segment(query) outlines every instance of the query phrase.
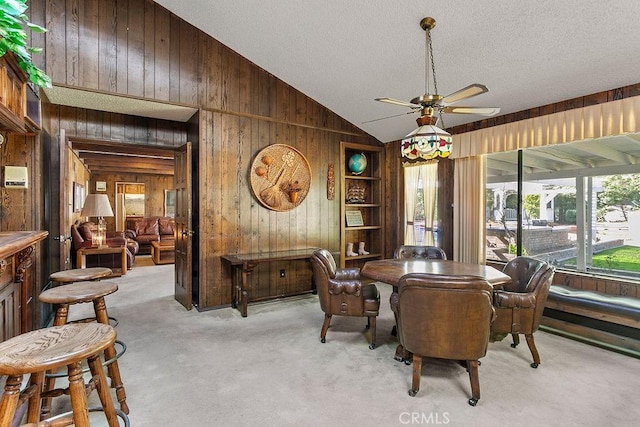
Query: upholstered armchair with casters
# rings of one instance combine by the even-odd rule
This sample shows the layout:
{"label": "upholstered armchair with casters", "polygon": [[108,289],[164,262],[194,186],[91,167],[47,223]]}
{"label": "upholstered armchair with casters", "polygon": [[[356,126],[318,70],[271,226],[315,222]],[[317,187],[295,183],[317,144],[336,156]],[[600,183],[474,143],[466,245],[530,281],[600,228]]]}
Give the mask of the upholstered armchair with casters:
{"label": "upholstered armchair with casters", "polygon": [[533,333],[538,329],[555,271],[554,267],[545,262],[528,257],[516,257],[505,265],[503,271],[513,279],[501,289],[494,290],[494,305],[497,317],[492,326],[492,334],[495,336],[511,334],[513,339],[512,347],[516,347],[519,343],[519,334],[524,334],[533,358],[533,362],[530,366],[536,369],[540,363],[540,358],[534,340]]}
{"label": "upholstered armchair with casters", "polygon": [[367,328],[370,329],[371,337],[370,349],[374,349],[376,344],[376,318],[379,312],[380,298],[377,287],[373,284],[362,284],[358,268],[351,268],[337,269],[335,261],[331,253],[324,249],[315,250],[311,257],[311,262],[313,270],[313,281],[317,291],[321,308],[325,315],[320,337],[322,342],[326,342],[326,335],[333,315],[368,317]]}
{"label": "upholstered armchair with casters", "polygon": [[494,310],[492,304],[492,287],[484,278],[472,276],[453,276],[422,274],[408,274],[400,279],[398,290],[399,297],[397,310],[398,322],[398,336],[406,351],[412,353],[413,368],[412,383],[409,395],[414,397],[419,390],[423,357],[465,361],[471,384],[472,396],[467,402],[474,407],[480,398],[479,372],[478,374],[479,359],[485,356],[488,346],[491,323],[494,318]]}
{"label": "upholstered armchair with casters", "polygon": [[447,258],[446,254],[441,248],[434,246],[424,246],[406,245],[402,245],[395,249],[394,258],[397,259],[441,259],[446,260]]}
{"label": "upholstered armchair with casters", "polygon": [[[394,253],[394,259],[439,259],[446,260],[447,258],[446,253],[440,247],[433,246],[402,245],[397,247]],[[396,321],[391,333],[393,336],[397,335],[397,310],[398,296],[397,292],[392,292],[389,299],[390,306],[394,314]],[[409,361],[405,360],[403,355],[397,352],[394,358],[399,361],[405,361],[405,363],[409,363]]]}

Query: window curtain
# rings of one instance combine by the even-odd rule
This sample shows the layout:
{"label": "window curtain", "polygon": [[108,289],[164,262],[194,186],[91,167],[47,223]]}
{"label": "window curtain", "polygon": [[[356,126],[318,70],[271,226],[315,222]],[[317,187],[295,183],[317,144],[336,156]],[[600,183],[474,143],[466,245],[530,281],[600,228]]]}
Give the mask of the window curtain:
{"label": "window curtain", "polygon": [[[618,100],[560,112],[463,133],[452,135],[453,143],[451,159],[455,159],[454,210],[454,259],[459,261],[476,262],[484,262],[485,258],[484,248],[485,228],[479,221],[484,222],[484,193],[486,182],[484,154],[495,152],[511,151],[533,147],[567,143],[581,140],[640,132],[640,95]],[[481,199],[483,203],[476,203],[476,199]]]}
{"label": "window curtain", "polygon": [[454,225],[453,236],[454,240],[453,257],[455,261],[484,264],[486,259],[485,254],[485,211],[486,161],[484,156],[476,156],[463,158],[455,160],[454,182],[454,208],[453,219]]}
{"label": "window curtain", "polygon": [[495,152],[512,151],[533,147],[567,143],[581,140],[640,132],[640,96],[635,96],[618,100],[560,112],[460,134],[452,135],[452,153],[450,158],[455,159],[480,155]]}
{"label": "window curtain", "polygon": [[419,178],[423,182],[424,200],[425,222],[426,231],[422,245],[434,245],[433,224],[435,219],[438,178],[438,166],[437,162],[428,162],[430,163],[408,164],[404,164],[404,179],[405,185],[404,192],[405,200],[404,219],[405,229],[404,244],[411,245],[417,244],[414,227],[416,200]]}

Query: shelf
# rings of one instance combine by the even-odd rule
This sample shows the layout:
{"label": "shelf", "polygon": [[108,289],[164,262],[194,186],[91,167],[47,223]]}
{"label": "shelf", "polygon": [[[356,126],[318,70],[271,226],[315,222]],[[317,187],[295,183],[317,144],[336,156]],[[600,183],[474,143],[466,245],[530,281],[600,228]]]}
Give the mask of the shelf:
{"label": "shelf", "polygon": [[382,206],[380,204],[360,203],[345,203],[345,207],[354,208],[378,208]]}
{"label": "shelf", "polygon": [[345,226],[345,231],[360,230],[377,230],[383,228],[380,226],[356,226],[348,227],[350,226]]}
{"label": "shelf", "polygon": [[[385,207],[384,186],[384,148],[381,146],[342,142],[340,156],[341,207],[340,240],[340,267],[362,267],[366,261],[384,258],[384,232],[383,228]],[[349,168],[349,159],[356,154],[363,154],[366,158],[366,168],[357,175],[352,174]],[[364,243],[364,250],[370,254],[346,257],[348,245],[350,251],[357,252],[360,243]],[[347,226],[347,217],[351,218],[350,224],[364,224],[355,226]],[[360,221],[353,221],[353,217],[361,217]],[[352,211],[358,211],[359,215]]]}
{"label": "shelf", "polygon": [[346,256],[346,260],[355,260],[374,259],[380,259],[383,255],[379,253],[369,253],[371,254],[364,255],[350,256]]}
{"label": "shelf", "polygon": [[378,181],[382,179],[379,177],[359,176],[345,176],[344,179],[347,180],[361,180]]}

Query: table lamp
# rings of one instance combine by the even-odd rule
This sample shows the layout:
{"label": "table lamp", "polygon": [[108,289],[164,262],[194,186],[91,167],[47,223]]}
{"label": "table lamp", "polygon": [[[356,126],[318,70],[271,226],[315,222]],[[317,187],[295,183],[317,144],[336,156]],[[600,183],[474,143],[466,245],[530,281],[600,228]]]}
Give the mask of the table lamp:
{"label": "table lamp", "polygon": [[114,216],[107,194],[87,194],[81,213],[81,216],[92,217],[98,217],[98,232],[96,238],[97,247],[102,247],[106,241],[106,224],[103,217],[112,217]]}

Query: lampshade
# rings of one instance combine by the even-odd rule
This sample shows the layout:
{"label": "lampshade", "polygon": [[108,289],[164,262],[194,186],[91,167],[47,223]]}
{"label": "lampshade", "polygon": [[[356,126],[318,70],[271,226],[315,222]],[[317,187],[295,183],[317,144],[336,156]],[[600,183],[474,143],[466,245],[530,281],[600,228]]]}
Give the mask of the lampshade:
{"label": "lampshade", "polygon": [[436,126],[437,118],[431,115],[424,115],[416,120],[419,127],[410,133],[402,140],[401,151],[402,156],[411,160],[420,158],[428,160],[438,157],[446,158],[450,155],[451,151],[452,138],[450,134]]}
{"label": "lampshade", "polygon": [[107,194],[87,194],[84,205],[81,212],[81,216],[92,217],[112,217],[114,216]]}

